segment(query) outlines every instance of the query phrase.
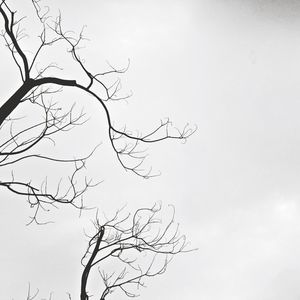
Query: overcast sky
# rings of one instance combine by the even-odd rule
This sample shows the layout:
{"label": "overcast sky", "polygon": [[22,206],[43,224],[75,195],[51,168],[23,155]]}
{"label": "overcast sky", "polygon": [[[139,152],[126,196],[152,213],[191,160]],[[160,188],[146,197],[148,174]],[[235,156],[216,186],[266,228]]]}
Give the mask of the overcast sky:
{"label": "overcast sky", "polygon": [[[92,121],[64,142],[58,145],[59,152],[74,155],[86,154],[95,144],[103,143],[88,165],[88,174],[104,182],[87,194],[86,202],[110,213],[127,202],[129,210],[160,201],[165,205],[174,203],[181,230],[199,251],[175,258],[165,275],[145,281],[148,287],[140,292],[140,299],[267,300],[289,300],[300,299],[300,208],[299,204],[300,146],[300,75],[300,2],[289,0],[114,0],[62,1],[48,1],[53,15],[60,9],[67,29],[80,30],[82,25],[87,25],[85,32],[89,40],[82,51],[87,63],[95,70],[102,71],[107,61],[116,66],[126,65],[128,57],[131,61],[130,69],[122,78],[124,94],[134,91],[130,101],[111,105],[113,119],[121,126],[125,124],[133,130],[151,130],[161,118],[170,117],[176,126],[181,127],[187,122],[198,125],[198,131],[183,145],[179,142],[167,141],[149,148],[148,164],[163,175],[146,181],[124,171],[118,163],[106,137],[104,115],[93,99],[74,93],[59,100],[84,106]],[[52,292],[55,300],[67,299],[66,292],[70,292],[75,300],[78,294],[81,268],[80,259],[85,248],[84,228],[90,228],[89,218],[94,214],[88,211],[79,220],[76,210],[60,209],[45,217],[56,221],[46,226],[25,226],[31,212],[24,199],[1,190],[1,215],[0,299],[25,299],[28,281],[35,288],[39,288],[41,300]],[[4,99],[18,86],[17,71],[5,50],[1,46],[1,83]],[[20,15],[28,15],[25,25],[30,23],[30,1],[14,2]],[[67,77],[82,78],[67,64],[63,74]],[[28,35],[36,36],[39,27],[27,28]],[[52,61],[64,57],[65,49],[61,47],[61,57],[44,57]],[[30,171],[41,172],[37,165],[30,165]],[[26,42],[29,48],[33,42],[29,39]],[[56,174],[50,167],[49,174]],[[110,299],[118,299],[112,294]]]}

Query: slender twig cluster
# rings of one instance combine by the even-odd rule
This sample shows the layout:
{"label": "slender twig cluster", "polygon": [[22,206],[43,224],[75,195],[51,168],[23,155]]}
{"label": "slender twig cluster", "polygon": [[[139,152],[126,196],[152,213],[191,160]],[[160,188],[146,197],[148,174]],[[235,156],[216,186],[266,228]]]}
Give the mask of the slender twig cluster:
{"label": "slender twig cluster", "polygon": [[[152,277],[163,274],[174,255],[191,251],[184,235],[180,235],[178,227],[174,220],[174,209],[171,205],[172,211],[168,221],[164,221],[161,215],[161,205],[155,205],[149,208],[145,207],[139,209],[132,215],[128,214],[122,217],[122,209],[118,210],[111,219],[101,222],[98,216],[93,223],[95,232],[89,239],[87,250],[82,259],[82,263],[84,267],[81,284],[81,300],[88,300],[87,284],[90,273],[93,269],[97,268],[102,279],[104,287],[100,299],[103,300],[111,293],[118,289],[124,293],[127,297],[134,297],[138,295],[136,291],[141,287],[144,287],[144,280],[148,277]],[[109,266],[109,262],[114,265],[114,271],[110,272],[105,269],[105,266]]]}
{"label": "slender twig cluster", "polygon": [[[41,222],[37,218],[38,212],[42,209],[47,211],[49,205],[54,206],[59,203],[64,204],[70,204],[77,208],[83,208],[83,195],[87,189],[96,185],[91,179],[85,178],[81,185],[77,179],[85,168],[86,162],[93,154],[94,150],[85,157],[66,159],[43,155],[38,152],[38,145],[49,141],[55,145],[55,141],[53,137],[58,133],[68,131],[86,122],[85,115],[82,111],[78,114],[75,114],[73,105],[68,112],[64,112],[54,103],[45,103],[43,93],[37,99],[35,95],[30,96],[33,102],[38,109],[38,112],[42,118],[37,122],[23,129],[15,128],[18,122],[24,120],[8,119],[1,127],[2,139],[0,145],[0,166],[1,170],[11,169],[11,177],[7,180],[0,180],[0,186],[1,186],[16,194],[26,196],[29,204],[35,211],[31,218],[30,224],[33,221],[37,223]],[[62,186],[63,177],[60,179],[55,189],[49,188],[47,175],[39,186],[30,180],[26,181],[17,179],[14,169],[22,163],[29,160],[42,161],[47,161],[56,164],[71,164],[74,166],[73,171],[64,182]]]}

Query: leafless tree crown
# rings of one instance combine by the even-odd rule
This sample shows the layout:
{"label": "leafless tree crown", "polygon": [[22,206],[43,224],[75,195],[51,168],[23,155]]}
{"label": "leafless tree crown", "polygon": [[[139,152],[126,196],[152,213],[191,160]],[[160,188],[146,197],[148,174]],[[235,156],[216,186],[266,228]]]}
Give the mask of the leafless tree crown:
{"label": "leafless tree crown", "polygon": [[[40,150],[45,143],[55,145],[58,136],[84,124],[87,120],[85,113],[73,105],[66,109],[65,103],[51,100],[66,88],[79,92],[96,101],[106,117],[107,140],[119,164],[126,170],[146,179],[158,175],[144,167],[145,154],[142,145],[174,139],[184,141],[196,131],[187,125],[180,130],[173,126],[169,119],[161,120],[156,127],[144,134],[129,129],[125,126],[115,125],[118,121],[113,118],[109,105],[113,101],[120,101],[126,99],[131,95],[120,95],[121,84],[119,79],[111,80],[111,76],[119,76],[127,71],[129,64],[124,68],[115,68],[109,64],[106,71],[100,72],[88,67],[79,51],[85,38],[82,30],[79,34],[64,29],[61,14],[54,18],[49,15],[49,8],[41,6],[41,0],[31,0],[33,12],[40,27],[39,44],[33,52],[28,52],[23,43],[24,38],[29,38],[22,26],[22,18],[11,7],[8,0],[0,0],[0,12],[2,19],[2,28],[1,35],[19,75],[19,82],[13,94],[7,99],[1,100],[0,116],[0,186],[17,195],[26,197],[29,204],[34,210],[30,223],[34,222],[39,223],[39,212],[60,205],[70,205],[81,210],[85,208],[83,197],[88,189],[98,184],[84,175],[87,161],[95,152],[96,147],[86,155],[76,158],[65,158],[49,155]],[[93,224],[94,233],[88,237],[88,245],[81,262],[83,267],[80,300],[90,300],[91,296],[88,291],[91,273],[98,270],[101,280],[99,287],[100,300],[106,300],[112,292],[118,291],[129,297],[138,296],[138,289],[145,286],[145,279],[163,274],[174,255],[191,251],[184,235],[179,234],[178,225],[174,221],[174,207],[167,221],[163,217],[160,204],[152,207],[141,207],[133,214],[123,215],[123,209],[118,210],[112,218],[103,220],[97,216]],[[61,165],[71,165],[73,169],[69,175],[59,179],[54,189],[47,176],[40,181],[31,178],[26,180],[16,171],[21,164],[32,160],[48,162]],[[40,61],[41,55],[49,46],[65,44],[75,64],[81,71],[81,77],[76,77],[71,73],[68,78],[58,77],[60,66],[54,63],[43,65]],[[18,107],[30,107],[30,117],[25,119],[15,114]],[[32,293],[30,284],[26,300],[36,299],[38,291]],[[66,295],[71,300],[71,294]]]}
{"label": "leafless tree crown", "polygon": [[[40,26],[39,45],[30,55],[23,48],[22,40],[27,37],[22,26],[23,17],[18,17],[18,13],[11,8],[8,0],[1,0],[0,5],[0,11],[3,27],[1,34],[5,44],[10,53],[19,73],[20,82],[14,93],[9,98],[5,100],[0,108],[0,164],[1,170],[13,170],[22,162],[29,160],[48,160],[54,163],[73,164],[74,168],[73,173],[68,176],[68,184],[58,184],[55,190],[48,187],[47,178],[40,183],[22,179],[11,171],[9,177],[0,180],[1,186],[16,194],[26,196],[31,207],[36,210],[31,219],[36,222],[38,213],[41,209],[47,210],[51,206],[62,204],[70,204],[78,208],[83,208],[83,194],[91,187],[98,184],[85,177],[79,185],[78,180],[85,167],[86,161],[94,152],[80,158],[74,159],[61,158],[44,155],[38,152],[38,145],[48,141],[55,143],[55,136],[59,133],[65,132],[83,124],[86,120],[84,112],[76,113],[73,107],[67,111],[63,111],[61,104],[48,100],[64,89],[68,88],[80,91],[98,102],[106,117],[107,129],[107,138],[120,164],[124,169],[144,178],[158,175],[150,169],[145,169],[143,163],[146,156],[140,144],[149,144],[169,139],[176,139],[184,141],[195,131],[187,125],[181,130],[175,128],[169,119],[163,120],[156,127],[146,134],[134,133],[125,126],[114,125],[118,120],[113,120],[109,107],[109,102],[122,100],[130,97],[120,95],[121,84],[118,78],[112,84],[108,84],[106,78],[113,75],[119,75],[125,72],[129,66],[119,69],[109,65],[109,69],[102,72],[91,70],[87,67],[84,60],[78,52],[85,38],[82,30],[79,34],[64,29],[61,14],[56,18],[50,17],[49,8],[41,6],[40,0],[31,0],[34,13]],[[86,79],[87,84],[81,82],[70,73],[70,78],[62,78],[58,76],[59,67],[55,62],[41,67],[40,60],[41,53],[46,52],[48,47],[56,44],[64,44],[68,46],[68,51]],[[34,112],[33,119],[27,127],[17,126],[19,122],[25,122],[13,114],[18,106],[30,105]]]}
{"label": "leafless tree crown", "polygon": [[[180,234],[178,226],[174,220],[174,209],[171,205],[172,210],[168,220],[165,220],[161,213],[161,205],[155,205],[151,208],[146,207],[136,210],[133,215],[128,214],[122,217],[122,209],[117,211],[111,219],[101,222],[97,216],[94,226],[95,233],[89,237],[89,241],[87,249],[82,261],[84,268],[82,275],[81,286],[81,300],[88,300],[87,284],[90,273],[93,269],[97,268],[102,279],[103,287],[100,299],[103,300],[110,294],[116,290],[123,292],[126,296],[131,297],[139,296],[137,292],[139,288],[145,286],[145,279],[163,274],[174,255],[192,251],[187,241],[185,236]],[[111,263],[113,266],[113,271],[109,272],[105,268],[109,268]]]}

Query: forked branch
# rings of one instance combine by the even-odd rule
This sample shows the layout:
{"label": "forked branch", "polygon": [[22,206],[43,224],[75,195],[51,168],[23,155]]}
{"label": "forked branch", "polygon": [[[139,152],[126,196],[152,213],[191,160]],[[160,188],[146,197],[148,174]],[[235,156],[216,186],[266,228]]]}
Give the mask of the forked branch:
{"label": "forked branch", "polygon": [[[111,76],[123,74],[128,68],[130,63],[124,68],[119,69],[109,65],[109,70],[101,72],[92,70],[81,56],[80,51],[82,42],[86,40],[82,31],[77,35],[70,31],[64,30],[61,14],[56,18],[49,17],[49,7],[43,8],[40,4],[40,0],[32,0],[34,11],[41,28],[39,39],[40,43],[36,50],[30,55],[25,52],[20,41],[26,36],[21,26],[22,19],[16,20],[16,13],[7,5],[8,0],[2,0],[0,4],[0,11],[4,24],[2,35],[8,48],[12,55],[14,60],[20,71],[22,81],[13,95],[6,100],[0,108],[0,167],[5,167],[16,165],[26,159],[37,159],[46,158],[47,155],[32,153],[38,144],[47,139],[53,141],[56,133],[65,131],[78,124],[82,124],[80,120],[73,116],[71,111],[59,115],[51,107],[47,107],[43,104],[46,96],[52,96],[63,88],[75,89],[97,101],[105,114],[107,123],[107,139],[116,155],[118,161],[124,169],[144,178],[158,175],[150,168],[144,168],[144,162],[147,156],[143,145],[155,143],[173,139],[185,141],[194,133],[195,129],[187,125],[180,130],[173,126],[169,119],[163,120],[148,133],[144,134],[117,125],[109,107],[109,102],[127,99],[130,95],[121,96],[119,92],[121,88],[120,79],[111,80]],[[69,53],[85,77],[87,82],[81,83],[72,73],[68,79],[49,74],[49,70],[58,67],[53,63],[39,68],[40,53],[48,46],[62,43],[67,44]],[[80,197],[85,189],[73,192],[73,196],[68,201],[65,195],[60,196],[56,193],[49,193],[44,189],[39,188],[30,181],[14,180],[0,180],[0,185],[15,193],[28,196],[31,203],[43,203],[43,198],[49,203],[74,203],[74,199]],[[12,113],[22,104],[39,104],[45,111],[45,119],[16,133],[11,125],[11,132],[8,137],[4,137],[4,128],[15,122]],[[26,139],[22,138],[34,129],[42,129],[39,133]],[[70,178],[72,179],[81,169],[76,165],[74,174]],[[75,185],[70,179],[71,187],[70,191],[74,191]],[[58,162],[60,159],[48,157],[46,159]],[[62,125],[68,116],[70,121]],[[51,87],[57,87],[50,92]],[[91,183],[87,181],[87,188]]]}
{"label": "forked branch", "polygon": [[[118,210],[111,219],[101,222],[98,217],[94,222],[95,233],[89,237],[88,247],[82,259],[82,263],[84,267],[81,284],[81,300],[88,300],[89,296],[87,290],[88,281],[90,272],[97,267],[103,283],[103,291],[99,294],[101,300],[105,300],[109,294],[117,290],[122,292],[129,297],[134,297],[138,295],[137,291],[140,287],[144,287],[144,280],[148,277],[153,277],[163,274],[174,255],[182,253],[189,252],[195,250],[190,248],[185,236],[180,234],[178,226],[174,220],[174,208],[172,207],[171,214],[166,222],[162,216],[161,205],[154,205],[153,207],[147,208],[148,207],[138,209],[133,215],[129,215],[122,216],[122,209]],[[112,262],[115,267],[115,271],[111,273],[104,268]]]}

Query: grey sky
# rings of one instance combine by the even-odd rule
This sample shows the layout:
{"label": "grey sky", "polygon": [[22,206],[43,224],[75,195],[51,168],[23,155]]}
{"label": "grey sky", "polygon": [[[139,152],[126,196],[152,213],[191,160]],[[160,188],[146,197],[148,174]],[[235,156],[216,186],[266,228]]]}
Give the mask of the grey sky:
{"label": "grey sky", "polygon": [[[80,130],[71,134],[76,140],[58,144],[61,153],[81,154],[86,152],[99,142],[103,143],[89,165],[88,173],[104,183],[87,195],[87,203],[98,206],[105,211],[112,212],[127,202],[129,210],[158,201],[174,204],[181,230],[199,251],[175,258],[164,276],[146,281],[148,288],[141,291],[141,299],[265,300],[300,299],[300,287],[298,280],[300,273],[299,247],[300,229],[299,213],[300,140],[299,136],[300,80],[298,73],[300,66],[300,5],[298,1],[178,0],[150,1],[146,0],[74,1],[53,1],[49,4],[54,15],[59,7],[67,28],[80,30],[81,25],[87,25],[86,34],[90,39],[82,53],[93,68],[103,69],[106,60],[115,65],[126,65],[127,59],[131,59],[130,69],[122,78],[124,93],[133,91],[133,96],[127,103],[113,104],[112,109],[115,120],[133,129],[148,130],[162,118],[169,116],[178,127],[188,122],[198,125],[199,131],[184,145],[172,141],[150,147],[149,165],[162,172],[162,176],[145,181],[123,171],[112,152],[106,139],[103,115],[98,105],[88,98],[74,93],[62,100],[71,103],[76,99],[92,115],[90,123],[84,128],[93,128],[94,135],[87,136]],[[41,298],[54,291],[54,299],[66,299],[65,291],[71,292],[74,298],[79,289],[80,257],[86,248],[82,228],[90,226],[88,221],[93,215],[86,213],[80,220],[76,211],[61,209],[48,215],[56,222],[45,227],[25,226],[30,212],[24,200],[1,190],[3,202],[0,221],[2,237],[0,263],[1,299],[24,299],[28,283],[41,290]],[[9,68],[7,75],[1,77],[1,85],[7,87],[7,96],[16,86],[14,76],[15,70],[7,55],[0,68]],[[27,15],[31,8],[22,2],[14,7],[22,14],[22,8]],[[70,65],[66,62],[66,77]]]}

